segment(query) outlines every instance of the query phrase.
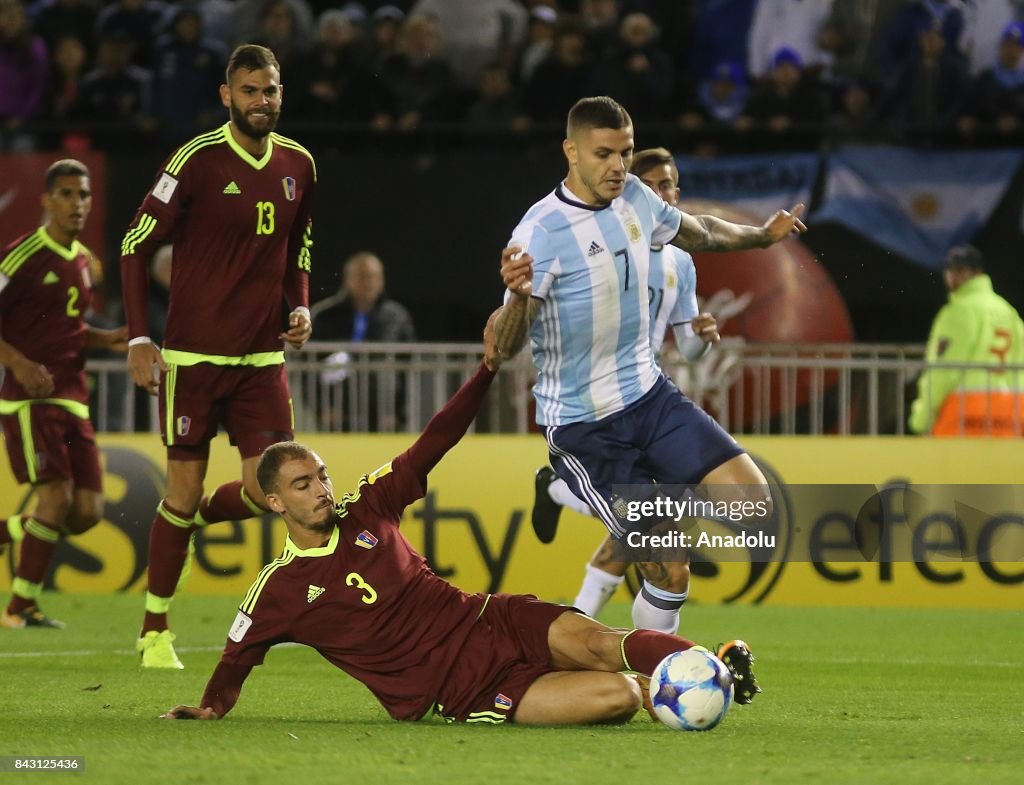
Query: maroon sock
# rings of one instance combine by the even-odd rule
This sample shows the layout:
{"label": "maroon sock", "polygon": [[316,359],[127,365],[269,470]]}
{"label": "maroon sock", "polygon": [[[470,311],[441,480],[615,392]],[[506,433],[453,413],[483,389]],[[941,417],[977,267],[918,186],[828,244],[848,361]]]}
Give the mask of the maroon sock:
{"label": "maroon sock", "polygon": [[[196,526],[180,526],[171,522],[165,516],[165,512],[180,519],[191,519],[187,514],[177,513],[162,502],[158,509],[149,534],[147,592],[161,598],[169,598],[173,596],[187,556],[190,537]],[[150,630],[162,631],[168,628],[167,612],[153,612],[147,611],[142,629],[143,635]]]}
{"label": "maroon sock", "polygon": [[623,650],[628,668],[639,673],[650,675],[660,662],[671,653],[687,650],[695,646],[693,642],[678,636],[650,630],[637,629],[627,634],[623,642]]}
{"label": "maroon sock", "polygon": [[[51,560],[59,533],[57,529],[32,517],[25,526],[25,536],[21,543],[20,557],[15,577],[30,584],[41,584]],[[35,605],[36,600],[12,592],[11,599],[7,608],[8,614],[15,614]],[[37,537],[37,532],[45,536]]]}
{"label": "maroon sock", "polygon": [[257,516],[245,502],[242,495],[244,486],[242,481],[235,481],[220,486],[210,495],[203,498],[200,504],[199,514],[206,523],[213,523],[232,520],[243,520]]}

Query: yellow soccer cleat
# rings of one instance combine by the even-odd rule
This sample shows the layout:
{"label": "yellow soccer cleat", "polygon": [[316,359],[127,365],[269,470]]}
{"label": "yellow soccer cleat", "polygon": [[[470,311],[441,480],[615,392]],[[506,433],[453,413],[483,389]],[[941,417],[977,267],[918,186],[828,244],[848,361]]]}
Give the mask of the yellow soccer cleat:
{"label": "yellow soccer cleat", "polygon": [[143,668],[166,669],[183,669],[184,667],[174,651],[173,642],[176,636],[167,629],[159,632],[151,630],[136,642],[136,649],[141,653],[141,664]]}

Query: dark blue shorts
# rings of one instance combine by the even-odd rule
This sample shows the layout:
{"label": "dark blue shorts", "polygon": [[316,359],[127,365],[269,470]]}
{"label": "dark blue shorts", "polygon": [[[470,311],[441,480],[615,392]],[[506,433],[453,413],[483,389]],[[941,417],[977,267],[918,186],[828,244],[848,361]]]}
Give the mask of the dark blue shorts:
{"label": "dark blue shorts", "polygon": [[547,427],[545,432],[552,466],[576,496],[590,504],[614,537],[621,537],[628,531],[626,521],[613,510],[613,486],[623,485],[664,484],[692,485],[699,483],[710,471],[745,451],[716,421],[663,377],[640,399],[623,410],[598,421]]}

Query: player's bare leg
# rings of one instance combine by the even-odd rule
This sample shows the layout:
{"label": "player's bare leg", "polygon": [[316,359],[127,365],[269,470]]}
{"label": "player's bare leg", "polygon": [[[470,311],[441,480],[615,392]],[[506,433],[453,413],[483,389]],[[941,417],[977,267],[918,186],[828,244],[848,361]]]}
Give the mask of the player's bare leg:
{"label": "player's bare leg", "polygon": [[766,512],[758,515],[768,517],[772,512],[772,503],[770,491],[766,478],[748,454],[743,453],[732,458],[713,469],[701,481],[701,486],[707,486],[709,498],[713,501],[746,501],[767,503]]}
{"label": "player's bare leg", "polygon": [[4,613],[0,618],[0,626],[12,629],[21,629],[27,626],[63,628],[63,623],[48,618],[39,610],[38,599],[42,589],[42,582],[49,564],[61,530],[72,504],[73,494],[73,482],[69,479],[42,483],[34,485],[37,501],[32,516],[24,525],[24,536],[21,543],[19,560],[12,586],[12,596]]}
{"label": "player's bare leg", "polygon": [[73,492],[72,503],[64,523],[64,528],[68,535],[80,535],[93,527],[102,519],[104,507],[104,493],[89,489],[75,488]]}
{"label": "player's bare leg", "polygon": [[196,528],[193,519],[200,502],[208,461],[205,456],[192,460],[169,459],[167,465],[167,493],[158,506],[149,537],[146,611],[140,639],[137,643],[144,667],[179,669],[183,667],[173,650],[174,637],[169,630],[167,615],[189,553],[191,535]]}
{"label": "player's bare leg", "polygon": [[642,706],[642,692],[636,681],[621,673],[589,671],[564,671],[544,674],[534,681],[523,696],[513,718],[517,724],[544,725],[614,723],[628,722]]}

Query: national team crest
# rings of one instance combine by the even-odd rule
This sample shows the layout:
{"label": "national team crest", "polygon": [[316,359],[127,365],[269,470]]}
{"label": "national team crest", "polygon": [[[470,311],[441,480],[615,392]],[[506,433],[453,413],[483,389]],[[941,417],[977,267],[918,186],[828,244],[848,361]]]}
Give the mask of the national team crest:
{"label": "national team crest", "polygon": [[179,416],[176,420],[176,432],[178,436],[185,436],[189,434],[191,425],[191,418],[187,416]]}
{"label": "national team crest", "polygon": [[378,544],[378,538],[365,529],[357,537],[355,541],[356,545],[365,549],[371,549]]}
{"label": "national team crest", "polygon": [[296,194],[296,181],[293,177],[287,176],[282,179],[282,183],[286,199],[289,201],[294,201]]}
{"label": "national team crest", "polygon": [[641,230],[639,225],[633,218],[626,220],[626,227],[629,234],[630,241],[635,243],[640,241],[642,236]]}
{"label": "national team crest", "polygon": [[495,696],[494,703],[494,708],[507,711],[511,709],[513,704],[512,700],[502,693],[500,693]]}

